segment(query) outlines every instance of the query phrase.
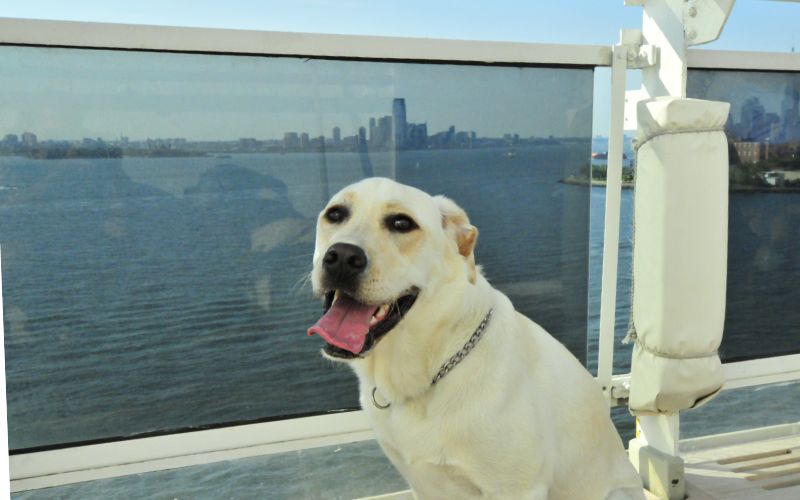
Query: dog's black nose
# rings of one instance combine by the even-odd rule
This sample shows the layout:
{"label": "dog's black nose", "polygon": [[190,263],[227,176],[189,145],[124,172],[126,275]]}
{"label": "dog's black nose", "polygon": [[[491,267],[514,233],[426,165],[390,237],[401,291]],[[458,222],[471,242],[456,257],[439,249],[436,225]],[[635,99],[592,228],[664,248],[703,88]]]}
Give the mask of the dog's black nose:
{"label": "dog's black nose", "polygon": [[365,269],[367,265],[367,257],[364,251],[359,247],[355,245],[344,243],[336,243],[330,247],[323,258],[323,265],[325,270],[334,281],[345,281],[353,279]]}

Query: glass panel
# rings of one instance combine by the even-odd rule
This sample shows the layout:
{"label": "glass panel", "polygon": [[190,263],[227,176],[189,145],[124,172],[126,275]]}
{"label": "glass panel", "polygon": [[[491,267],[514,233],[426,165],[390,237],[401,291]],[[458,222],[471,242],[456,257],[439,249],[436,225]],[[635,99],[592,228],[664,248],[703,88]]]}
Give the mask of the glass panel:
{"label": "glass panel", "polygon": [[408,486],[383,454],[376,442],[368,441],[215,463],[87,482],[12,494],[12,500],[59,500],[63,499],[104,500],[113,498],[217,500],[221,498],[238,499],[335,499],[348,500],[406,490]]}
{"label": "glass panel", "polygon": [[690,97],[731,102],[731,110],[726,130],[729,141],[730,163],[729,241],[726,322],[721,354],[724,361],[800,352],[800,307],[800,222],[800,74],[693,70],[689,74],[687,93]]}
{"label": "glass panel", "polygon": [[800,404],[800,382],[794,382],[752,387],[723,391],[708,405],[681,413],[681,438],[689,438],[726,433],[781,424],[796,423]]}
{"label": "glass panel", "polygon": [[510,294],[522,311],[543,324],[584,358],[589,187],[559,182],[569,175],[585,175],[591,129],[592,70],[439,65],[14,47],[0,50],[0,240],[2,244],[10,440],[12,449],[44,446],[172,429],[313,413],[358,406],[355,378],[348,369],[319,359],[320,340],[304,336],[321,312],[305,281],[310,268],[315,216],[332,193],[366,175],[384,175],[450,196],[466,208],[482,232],[476,255],[491,279]]}

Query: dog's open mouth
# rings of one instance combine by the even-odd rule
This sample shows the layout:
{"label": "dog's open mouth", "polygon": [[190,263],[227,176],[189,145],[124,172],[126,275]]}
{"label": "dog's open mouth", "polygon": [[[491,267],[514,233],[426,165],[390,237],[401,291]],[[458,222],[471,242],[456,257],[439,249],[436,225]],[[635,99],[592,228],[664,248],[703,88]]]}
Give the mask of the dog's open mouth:
{"label": "dog's open mouth", "polygon": [[308,329],[308,335],[319,334],[327,344],[324,348],[325,353],[333,357],[349,359],[363,356],[385,335],[398,324],[417,298],[418,290],[414,289],[393,302],[376,305],[362,304],[343,292],[335,291],[328,292],[325,296],[325,313],[315,325]]}

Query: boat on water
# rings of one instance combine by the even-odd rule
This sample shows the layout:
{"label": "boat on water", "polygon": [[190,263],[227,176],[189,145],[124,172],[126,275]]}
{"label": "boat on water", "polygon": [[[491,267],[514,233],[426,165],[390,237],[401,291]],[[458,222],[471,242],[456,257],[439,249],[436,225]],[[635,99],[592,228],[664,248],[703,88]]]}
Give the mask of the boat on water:
{"label": "boat on water", "polygon": [[[607,160],[608,158],[608,152],[593,152],[590,157],[594,160]],[[624,159],[628,159],[627,153],[623,153],[622,158]]]}

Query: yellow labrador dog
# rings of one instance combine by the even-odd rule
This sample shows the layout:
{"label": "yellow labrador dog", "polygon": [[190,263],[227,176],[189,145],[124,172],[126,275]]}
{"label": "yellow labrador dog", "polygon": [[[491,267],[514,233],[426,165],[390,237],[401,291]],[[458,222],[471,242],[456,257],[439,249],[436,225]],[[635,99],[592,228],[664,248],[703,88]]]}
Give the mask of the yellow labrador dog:
{"label": "yellow labrador dog", "polygon": [[625,455],[623,445],[610,420],[608,408],[594,379],[561,343],[516,310],[505,295],[491,287],[475,264],[473,254],[478,232],[454,201],[385,179],[373,177],[351,185],[335,195],[318,219],[312,277],[314,292],[325,299],[326,314],[308,331],[325,339],[324,356],[349,363],[360,381],[360,403],[370,418],[382,449],[421,499],[456,499],[481,498],[575,500],[643,498],[641,482]]}

